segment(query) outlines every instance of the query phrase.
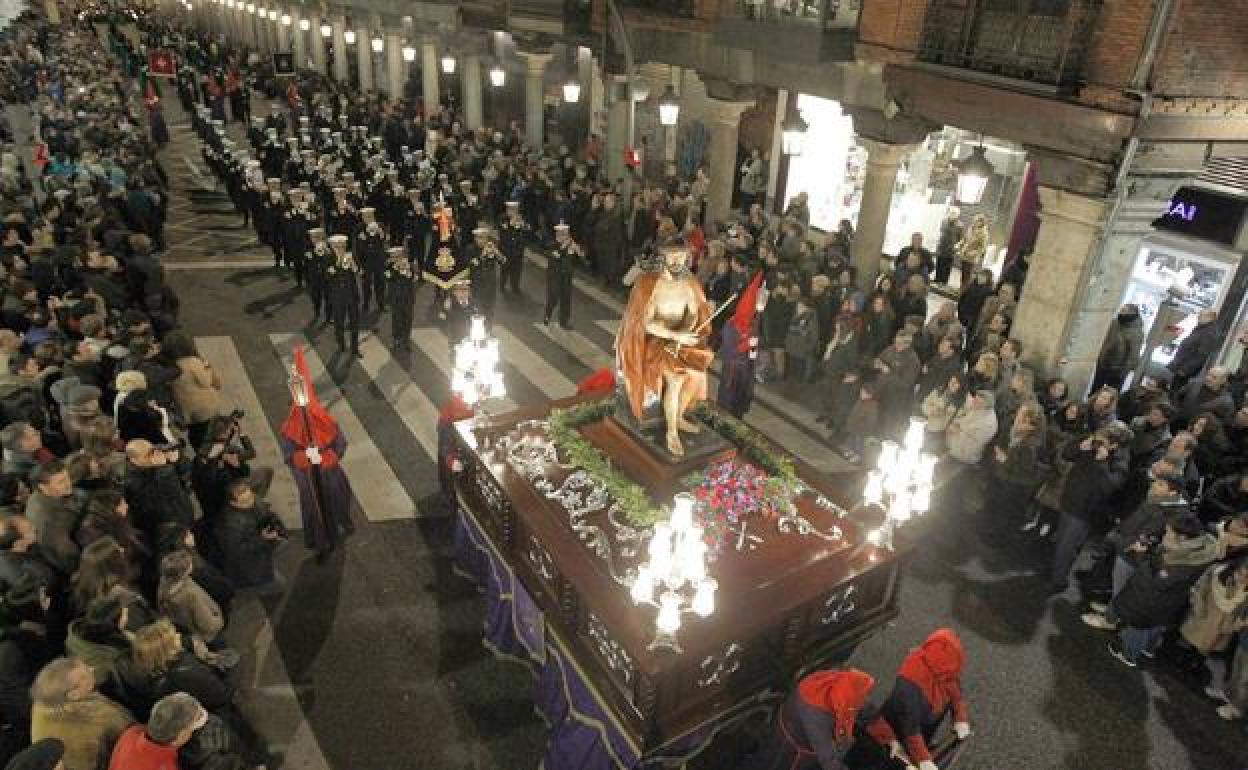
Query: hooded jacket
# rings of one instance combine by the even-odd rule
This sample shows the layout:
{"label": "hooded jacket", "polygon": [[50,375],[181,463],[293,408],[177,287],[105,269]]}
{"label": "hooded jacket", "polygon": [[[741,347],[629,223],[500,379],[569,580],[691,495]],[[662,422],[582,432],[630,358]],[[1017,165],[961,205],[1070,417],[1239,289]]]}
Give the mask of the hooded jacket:
{"label": "hooded jacket", "polygon": [[951,629],[943,628],[934,632],[917,648],[910,653],[900,667],[892,692],[882,706],[878,717],[868,727],[868,732],[882,745],[887,746],[894,741],[901,742],[913,764],[931,760],[927,742],[946,714],[952,713],[955,722],[968,722],[969,712],[961,690],[960,676],[965,664],[965,654],[961,641]]}

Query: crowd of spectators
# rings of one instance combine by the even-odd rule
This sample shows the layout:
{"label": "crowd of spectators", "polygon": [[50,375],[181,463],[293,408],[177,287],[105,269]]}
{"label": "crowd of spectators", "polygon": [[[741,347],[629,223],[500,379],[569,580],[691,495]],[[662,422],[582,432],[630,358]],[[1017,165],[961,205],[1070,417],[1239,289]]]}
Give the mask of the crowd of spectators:
{"label": "crowd of spectators", "polygon": [[1248,359],[1233,372],[1215,363],[1224,335],[1214,311],[1204,311],[1165,367],[1141,365],[1144,337],[1139,308],[1125,304],[1110,322],[1087,399],[1061,379],[1038,379],[1011,328],[1028,266],[1023,255],[1000,276],[980,268],[952,301],[929,293],[938,264],[918,234],[867,292],[859,285],[850,258],[853,230],[846,222],[832,237],[816,239],[804,225],[799,197],[782,219],[768,220],[754,204],[747,216],[711,235],[700,269],[708,296],[717,300],[732,296],[755,263],[764,269],[769,295],[758,326],[762,351],[759,380],[789,380],[821,400],[819,420],[852,463],[881,440],[900,440],[911,418],[924,419],[926,450],[941,457],[939,502],[946,510],[983,512],[995,522],[1007,521],[1052,561],[1044,573],[1051,594],[1065,594],[1074,575],[1087,602],[1086,625],[1114,634],[1107,647],[1116,660],[1132,668],[1159,655],[1200,682],[1225,719],[1241,719],[1248,704],[1248,498]]}
{"label": "crowd of spectators", "polygon": [[[231,672],[240,658],[222,639],[235,592],[280,590],[272,559],[286,532],[262,500],[272,473],[249,465],[255,454],[222,393],[220,379],[178,324],[178,298],[165,283],[159,256],[169,191],[157,144],[149,136],[152,100],[145,99],[133,58],[116,54],[138,49],[116,29],[81,20],[54,27],[29,11],[0,35],[8,109],[30,111],[31,129],[0,152],[0,766],[23,769],[136,770],[173,767],[236,770],[263,767],[269,753],[236,706]],[[36,149],[28,166],[22,146]]]}

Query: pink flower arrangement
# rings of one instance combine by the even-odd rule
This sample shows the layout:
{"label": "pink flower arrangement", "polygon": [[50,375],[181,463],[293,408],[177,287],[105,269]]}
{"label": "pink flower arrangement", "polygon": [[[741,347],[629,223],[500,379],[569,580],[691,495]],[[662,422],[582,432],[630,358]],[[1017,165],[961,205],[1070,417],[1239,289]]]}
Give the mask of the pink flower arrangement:
{"label": "pink flower arrangement", "polygon": [[691,491],[698,503],[695,509],[695,517],[704,531],[704,539],[712,553],[718,553],[733,540],[743,521],[755,514],[769,518],[776,514],[776,502],[773,497],[777,490],[767,474],[755,467],[730,460],[711,465],[703,472],[690,477]]}

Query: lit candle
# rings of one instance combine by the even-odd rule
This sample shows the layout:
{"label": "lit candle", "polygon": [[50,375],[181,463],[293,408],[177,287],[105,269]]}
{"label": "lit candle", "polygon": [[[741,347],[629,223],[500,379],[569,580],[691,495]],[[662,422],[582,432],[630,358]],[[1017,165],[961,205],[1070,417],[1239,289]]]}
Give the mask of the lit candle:
{"label": "lit candle", "polygon": [[701,617],[707,617],[713,614],[715,606],[714,600],[716,585],[716,581],[708,578],[698,583],[692,603],[692,608],[695,613]]}
{"label": "lit candle", "polygon": [[681,599],[676,593],[668,592],[663,594],[660,603],[660,607],[656,621],[657,629],[666,634],[673,634],[680,628],[681,624],[679,605]]}

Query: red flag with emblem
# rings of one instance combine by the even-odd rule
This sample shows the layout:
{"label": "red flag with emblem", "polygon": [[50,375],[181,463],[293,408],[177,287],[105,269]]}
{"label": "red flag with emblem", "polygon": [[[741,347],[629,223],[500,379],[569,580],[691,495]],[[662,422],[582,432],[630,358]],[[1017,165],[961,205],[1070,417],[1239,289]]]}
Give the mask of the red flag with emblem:
{"label": "red flag with emblem", "polygon": [[171,78],[176,76],[175,57],[166,49],[153,49],[148,51],[148,70],[149,76],[156,77],[167,77]]}

